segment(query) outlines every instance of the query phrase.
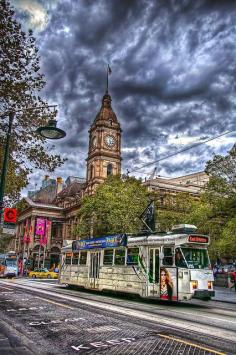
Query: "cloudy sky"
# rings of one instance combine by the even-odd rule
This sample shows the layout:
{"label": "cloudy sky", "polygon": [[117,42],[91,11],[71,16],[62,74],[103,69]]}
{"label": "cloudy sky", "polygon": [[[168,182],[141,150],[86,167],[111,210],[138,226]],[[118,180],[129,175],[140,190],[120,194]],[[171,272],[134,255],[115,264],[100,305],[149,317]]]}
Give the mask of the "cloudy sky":
{"label": "cloudy sky", "polygon": [[[56,150],[69,160],[53,175],[65,178],[70,175],[84,177],[88,147],[88,129],[100,108],[102,97],[105,91],[106,66],[109,62],[113,72],[110,78],[110,93],[112,97],[112,106],[121,124],[123,131],[122,142],[123,172],[135,170],[148,163],[162,158],[177,151],[235,128],[236,102],[236,1],[197,0],[21,0],[10,0],[24,28],[33,28],[40,52],[42,72],[46,75],[47,84],[44,94],[50,104],[59,104],[58,126],[67,131],[67,137],[56,143]],[[160,162],[138,170],[132,174],[143,178],[147,177],[156,166],[158,175],[172,177],[204,170],[205,164],[215,154],[226,154],[235,142],[236,134],[232,133]],[[39,176],[47,173],[39,171],[32,175],[30,187],[32,189]]]}

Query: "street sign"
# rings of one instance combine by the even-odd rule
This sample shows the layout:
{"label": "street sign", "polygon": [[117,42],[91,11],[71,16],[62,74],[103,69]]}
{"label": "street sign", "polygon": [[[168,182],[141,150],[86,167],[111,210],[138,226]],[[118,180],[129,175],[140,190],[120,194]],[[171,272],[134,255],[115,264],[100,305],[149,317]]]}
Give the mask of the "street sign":
{"label": "street sign", "polygon": [[16,232],[16,225],[13,223],[9,223],[3,222],[3,226],[2,231],[3,234],[14,235]]}
{"label": "street sign", "polygon": [[16,229],[14,228],[15,229],[8,228],[4,228],[3,226],[2,232],[3,234],[14,235],[15,235]]}
{"label": "street sign", "polygon": [[12,208],[6,208],[4,209],[3,218],[4,222],[11,223],[16,223],[17,214],[17,210]]}

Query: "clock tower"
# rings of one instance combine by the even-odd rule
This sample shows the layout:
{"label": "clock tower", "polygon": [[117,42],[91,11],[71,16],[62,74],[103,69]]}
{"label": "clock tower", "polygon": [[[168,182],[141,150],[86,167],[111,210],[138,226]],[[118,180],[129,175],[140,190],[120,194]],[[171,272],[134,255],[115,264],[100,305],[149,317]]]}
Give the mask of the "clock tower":
{"label": "clock tower", "polygon": [[120,175],[121,171],[121,129],[115,113],[113,111],[111,105],[111,97],[107,91],[102,100],[102,105],[100,110],[90,128],[89,133],[89,146],[87,162],[87,191],[89,194],[93,192],[98,184],[103,183],[109,175]]}

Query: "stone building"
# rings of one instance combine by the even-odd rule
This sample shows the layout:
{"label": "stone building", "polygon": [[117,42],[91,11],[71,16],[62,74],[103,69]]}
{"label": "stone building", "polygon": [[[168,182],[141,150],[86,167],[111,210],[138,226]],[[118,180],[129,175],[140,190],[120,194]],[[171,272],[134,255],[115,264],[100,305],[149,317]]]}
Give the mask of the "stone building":
{"label": "stone building", "polygon": [[143,184],[147,187],[149,191],[156,193],[157,199],[159,202],[159,206],[164,206],[171,196],[174,196],[179,193],[186,193],[198,200],[200,193],[209,180],[209,176],[204,172],[198,172],[191,174],[174,178],[165,178],[157,177],[154,179],[146,180]]}

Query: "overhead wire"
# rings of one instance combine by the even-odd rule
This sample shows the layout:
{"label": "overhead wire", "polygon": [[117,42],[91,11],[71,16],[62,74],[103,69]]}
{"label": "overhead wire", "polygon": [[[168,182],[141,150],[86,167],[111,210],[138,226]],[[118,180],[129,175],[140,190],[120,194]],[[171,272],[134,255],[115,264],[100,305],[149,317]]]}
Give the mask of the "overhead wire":
{"label": "overhead wire", "polygon": [[[137,172],[135,171],[141,170],[141,169],[159,162],[165,160],[169,158],[177,155],[181,153],[189,150],[204,144],[208,142],[212,141],[221,137],[228,134],[236,131],[236,129],[234,129],[229,131],[228,131],[216,136],[206,140],[202,142],[197,143],[191,146],[185,148],[178,151],[156,160],[145,164],[140,167],[137,168],[130,171],[128,172],[130,173]],[[145,172],[144,174],[146,174]]]}

